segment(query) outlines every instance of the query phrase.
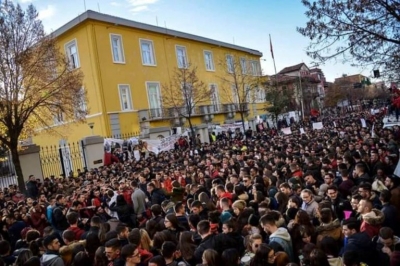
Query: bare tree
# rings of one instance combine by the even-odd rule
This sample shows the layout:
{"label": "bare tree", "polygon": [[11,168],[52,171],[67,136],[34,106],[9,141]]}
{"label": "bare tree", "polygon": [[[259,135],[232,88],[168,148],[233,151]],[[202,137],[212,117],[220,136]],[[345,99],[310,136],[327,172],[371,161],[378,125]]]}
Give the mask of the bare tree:
{"label": "bare tree", "polygon": [[346,99],[347,99],[347,93],[348,89],[345,87],[341,86],[338,84],[333,84],[327,88],[324,104],[327,107],[336,107],[338,103]]}
{"label": "bare tree", "polygon": [[265,99],[258,99],[257,95],[262,88],[261,83],[261,71],[258,60],[249,61],[244,57],[240,57],[236,55],[226,55],[226,58],[220,61],[221,68],[225,69],[225,74],[220,77],[222,81],[222,93],[220,94],[224,101],[235,105],[235,108],[239,113],[241,117],[242,126],[244,133],[246,130],[244,120],[245,116],[249,111],[249,105],[259,100],[261,101],[265,101]]}
{"label": "bare tree", "polygon": [[0,3],[0,133],[0,142],[6,146],[11,152],[13,162],[18,180],[19,189],[24,193],[25,185],[18,153],[19,140],[36,134],[39,127],[46,128],[51,132],[50,126],[54,125],[55,115],[60,123],[64,121],[83,121],[87,111],[85,107],[86,94],[82,87],[83,73],[78,69],[74,69],[67,57],[60,52],[55,39],[45,34],[42,23],[38,18],[38,13],[33,5],[29,5],[26,10],[8,0]]}
{"label": "bare tree", "polygon": [[395,79],[400,80],[399,72],[400,68],[400,15],[399,11],[400,7],[400,1],[392,0],[372,0],[370,1],[358,0],[351,1],[347,0],[320,0],[316,1],[302,0],[303,5],[307,8],[306,14],[308,21],[304,27],[297,28],[298,32],[312,40],[306,53],[318,62],[324,62],[331,59],[339,59],[344,62],[350,62],[352,65],[368,67],[381,70],[382,75],[389,79]]}
{"label": "bare tree", "polygon": [[203,81],[201,81],[197,75],[197,67],[189,66],[181,68],[176,68],[172,77],[170,84],[163,85],[162,98],[162,103],[164,108],[168,108],[176,119],[185,118],[189,125],[193,147],[195,146],[196,140],[195,132],[192,121],[193,116],[196,115],[197,107],[206,103],[209,102],[213,93]]}

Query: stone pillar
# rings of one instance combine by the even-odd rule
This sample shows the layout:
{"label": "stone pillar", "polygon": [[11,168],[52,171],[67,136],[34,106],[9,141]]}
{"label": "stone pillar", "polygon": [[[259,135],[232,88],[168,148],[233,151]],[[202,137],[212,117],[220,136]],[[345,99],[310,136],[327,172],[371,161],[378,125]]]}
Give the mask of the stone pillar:
{"label": "stone pillar", "polygon": [[36,179],[44,180],[43,179],[43,174],[41,165],[40,154],[40,146],[33,144],[31,145],[23,146],[22,149],[19,153],[19,158],[22,170],[22,173],[25,181],[28,181],[30,175],[34,175]]}
{"label": "stone pillar", "polygon": [[82,139],[87,169],[97,168],[103,165],[104,163],[104,138],[100,136],[90,136],[83,139]]}
{"label": "stone pillar", "polygon": [[199,124],[201,125],[196,125],[196,134],[200,134],[200,138],[202,143],[207,142],[208,144],[209,140],[209,135],[208,126],[205,124]]}
{"label": "stone pillar", "polygon": [[255,121],[256,123],[255,119],[248,119],[248,124],[250,128],[254,131],[256,131],[256,128]]}

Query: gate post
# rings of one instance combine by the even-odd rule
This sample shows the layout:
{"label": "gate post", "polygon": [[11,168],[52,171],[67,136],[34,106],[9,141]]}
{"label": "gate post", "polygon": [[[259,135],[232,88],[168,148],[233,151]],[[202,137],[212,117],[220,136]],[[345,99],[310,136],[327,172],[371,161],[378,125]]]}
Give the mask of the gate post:
{"label": "gate post", "polygon": [[100,136],[90,136],[82,139],[82,143],[83,147],[84,157],[86,161],[86,166],[88,170],[102,166],[104,163],[104,138]]}
{"label": "gate post", "polygon": [[35,179],[39,179],[43,180],[43,175],[40,157],[40,146],[33,144],[31,145],[23,146],[23,148],[19,153],[19,157],[23,175],[25,181],[28,181],[30,175],[33,175],[37,178]]}

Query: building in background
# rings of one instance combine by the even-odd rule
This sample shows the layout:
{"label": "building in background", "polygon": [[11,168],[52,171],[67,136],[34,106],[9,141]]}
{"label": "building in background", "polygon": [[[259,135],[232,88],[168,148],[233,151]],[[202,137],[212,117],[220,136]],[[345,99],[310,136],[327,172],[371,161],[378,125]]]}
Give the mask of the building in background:
{"label": "building in background", "polygon": [[[80,68],[84,74],[83,89],[87,91],[88,99],[85,107],[88,111],[86,124],[76,124],[72,121],[66,121],[62,114],[55,115],[53,129],[64,131],[62,125],[69,124],[67,132],[61,132],[68,137],[68,141],[76,141],[85,136],[92,135],[108,136],[141,132],[141,137],[147,137],[158,132],[165,132],[174,127],[185,126],[185,121],[164,108],[162,103],[163,85],[170,83],[175,69],[184,67],[189,63],[197,67],[199,78],[203,81],[215,92],[206,106],[197,106],[193,118],[194,125],[233,123],[239,119],[237,109],[221,95],[221,77],[227,73],[228,58],[234,56],[240,59],[240,63],[248,66],[249,71],[248,75],[261,76],[260,59],[262,53],[256,50],[169,29],[141,23],[88,10],[61,27],[53,33],[58,42],[60,49],[65,52],[71,63],[72,68]],[[45,129],[39,129],[41,133],[33,137],[33,142],[40,145],[57,144],[64,142],[57,134],[48,135]],[[257,113],[265,108],[265,99],[260,92],[246,110],[245,119],[253,119]]]}

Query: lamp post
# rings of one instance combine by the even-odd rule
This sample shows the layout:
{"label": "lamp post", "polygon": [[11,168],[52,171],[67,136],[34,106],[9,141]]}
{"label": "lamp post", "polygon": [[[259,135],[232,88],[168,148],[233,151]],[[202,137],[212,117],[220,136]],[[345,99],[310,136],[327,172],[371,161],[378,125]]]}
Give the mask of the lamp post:
{"label": "lamp post", "polygon": [[94,135],[94,122],[90,122],[89,124],[88,122],[88,126],[89,126],[91,130],[91,134]]}

